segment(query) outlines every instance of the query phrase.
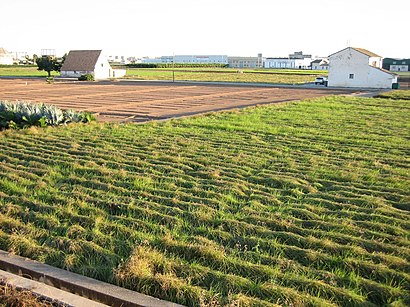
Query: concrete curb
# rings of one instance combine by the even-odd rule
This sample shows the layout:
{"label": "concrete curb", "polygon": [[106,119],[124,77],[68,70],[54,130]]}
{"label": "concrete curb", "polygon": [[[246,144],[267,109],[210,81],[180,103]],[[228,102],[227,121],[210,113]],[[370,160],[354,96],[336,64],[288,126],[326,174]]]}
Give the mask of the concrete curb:
{"label": "concrete curb", "polygon": [[0,271],[0,279],[6,284],[18,289],[22,289],[27,290],[31,292],[35,295],[45,299],[50,302],[59,304],[66,306],[76,306],[99,307],[108,306],[77,295],[55,288],[33,280],[29,279],[1,270]]}
{"label": "concrete curb", "polygon": [[100,281],[74,273],[60,269],[35,261],[8,253],[0,250],[0,269],[22,276],[27,276],[30,278],[50,286],[73,293],[104,304],[115,306],[131,306],[174,307],[183,306],[174,303],[162,300]]}

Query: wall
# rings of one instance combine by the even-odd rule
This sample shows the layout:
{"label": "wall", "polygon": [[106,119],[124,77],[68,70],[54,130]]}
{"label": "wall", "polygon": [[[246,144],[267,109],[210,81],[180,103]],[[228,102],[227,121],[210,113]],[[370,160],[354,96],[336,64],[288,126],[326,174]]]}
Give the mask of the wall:
{"label": "wall", "polygon": [[112,69],[106,58],[102,55],[101,54],[95,66],[94,73],[94,77],[96,80],[101,79],[106,79],[110,78],[111,71]]}
{"label": "wall", "polygon": [[266,58],[264,64],[264,68],[272,68],[293,69],[309,69],[310,67],[311,62],[311,58],[300,59],[278,58]]}
{"label": "wall", "polygon": [[395,72],[404,71],[409,71],[409,66],[407,65],[390,65],[390,69],[388,70],[393,71],[397,71]]}
{"label": "wall", "polygon": [[5,54],[1,54],[0,57],[0,65],[12,65],[13,63],[13,56],[8,54],[4,55]]}
{"label": "wall", "polygon": [[89,74],[93,74],[93,71],[61,71],[60,74],[61,77],[68,78],[77,78],[81,76],[82,75]]}
{"label": "wall", "polygon": [[[347,48],[337,53],[331,55],[330,59],[328,79],[328,86],[341,87],[353,87],[376,88],[391,88],[394,81],[395,77],[385,72],[378,68],[370,66],[369,63],[375,62],[373,58],[370,58],[366,55],[357,51],[352,48]],[[353,74],[353,78],[349,77]]]}
{"label": "wall", "polygon": [[110,77],[113,78],[118,78],[122,77],[126,75],[126,70],[124,69],[112,69],[110,72]]}

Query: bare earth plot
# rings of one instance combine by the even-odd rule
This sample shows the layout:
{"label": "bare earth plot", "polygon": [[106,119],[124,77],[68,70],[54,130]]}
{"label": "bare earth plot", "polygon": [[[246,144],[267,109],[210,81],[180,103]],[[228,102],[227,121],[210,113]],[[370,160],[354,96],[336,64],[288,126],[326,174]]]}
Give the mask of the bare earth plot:
{"label": "bare earth plot", "polygon": [[53,84],[47,84],[42,80],[32,80],[13,79],[9,80],[0,80],[0,100],[20,100],[36,102],[42,102],[55,105],[64,109],[72,109],[82,111],[89,111],[98,115],[100,120],[115,121],[130,121],[139,122],[183,116],[219,110],[229,109],[260,104],[274,103],[335,94],[345,94],[349,92],[339,90],[319,89],[285,88],[221,85],[183,84],[136,82],[108,82],[90,83],[68,82],[57,82]]}

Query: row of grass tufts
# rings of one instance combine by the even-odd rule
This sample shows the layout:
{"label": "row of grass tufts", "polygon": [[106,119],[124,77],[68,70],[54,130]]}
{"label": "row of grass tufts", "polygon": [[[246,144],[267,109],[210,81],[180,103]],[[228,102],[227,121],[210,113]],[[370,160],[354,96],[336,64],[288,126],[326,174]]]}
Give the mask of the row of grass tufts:
{"label": "row of grass tufts", "polygon": [[33,259],[164,299],[190,306],[355,306],[410,306],[410,241],[409,100],[376,98],[329,97],[279,105],[259,107],[165,122],[140,125],[126,124],[100,124],[67,126],[21,131],[8,130],[0,133],[0,248]]}

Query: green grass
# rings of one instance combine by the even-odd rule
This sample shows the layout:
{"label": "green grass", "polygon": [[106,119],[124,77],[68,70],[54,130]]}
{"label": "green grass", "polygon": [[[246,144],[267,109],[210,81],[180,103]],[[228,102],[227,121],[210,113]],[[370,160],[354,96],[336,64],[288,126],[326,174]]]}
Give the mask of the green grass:
{"label": "green grass", "polygon": [[332,97],[271,106],[259,107],[180,120],[140,125],[128,124],[103,124],[0,132],[0,247],[11,252],[145,293],[191,306],[226,304],[245,306],[379,306],[383,305],[406,306],[410,305],[410,245],[409,100],[401,100],[342,97]]}
{"label": "green grass", "polygon": [[[327,74],[327,71],[297,70],[279,69],[275,70],[267,69],[243,69],[221,68],[175,68],[174,76],[176,81],[195,81],[234,82],[259,83],[272,83],[295,84],[300,84],[308,82],[313,82],[317,75]],[[172,80],[173,76],[172,68],[151,69],[137,68],[128,68],[126,78],[145,80]],[[0,76],[19,77],[47,77],[47,73],[43,71],[38,71],[36,67],[18,66],[0,66]],[[52,72],[52,76],[59,76],[59,72]]]}
{"label": "green grass", "polygon": [[[0,67],[0,76],[17,77],[46,77],[48,76],[47,72],[37,70],[37,67],[29,66],[19,66],[17,65],[7,66],[4,65]],[[53,71],[51,74],[53,76],[59,76],[58,72]]]}
{"label": "green grass", "polygon": [[[272,83],[295,84],[301,84],[314,81],[316,76],[327,72],[322,71],[300,70],[267,70],[262,69],[258,70],[240,69],[223,69],[219,68],[215,69],[195,69],[177,68],[174,72],[174,79],[180,81],[192,81],[235,82],[258,83]],[[131,69],[127,69],[127,78],[146,80],[172,80],[173,76],[173,72],[172,69],[139,69],[133,68]]]}
{"label": "green grass", "polygon": [[410,100],[410,90],[392,90],[394,91],[390,91],[382,93],[378,95],[378,98],[385,98],[403,100]]}

